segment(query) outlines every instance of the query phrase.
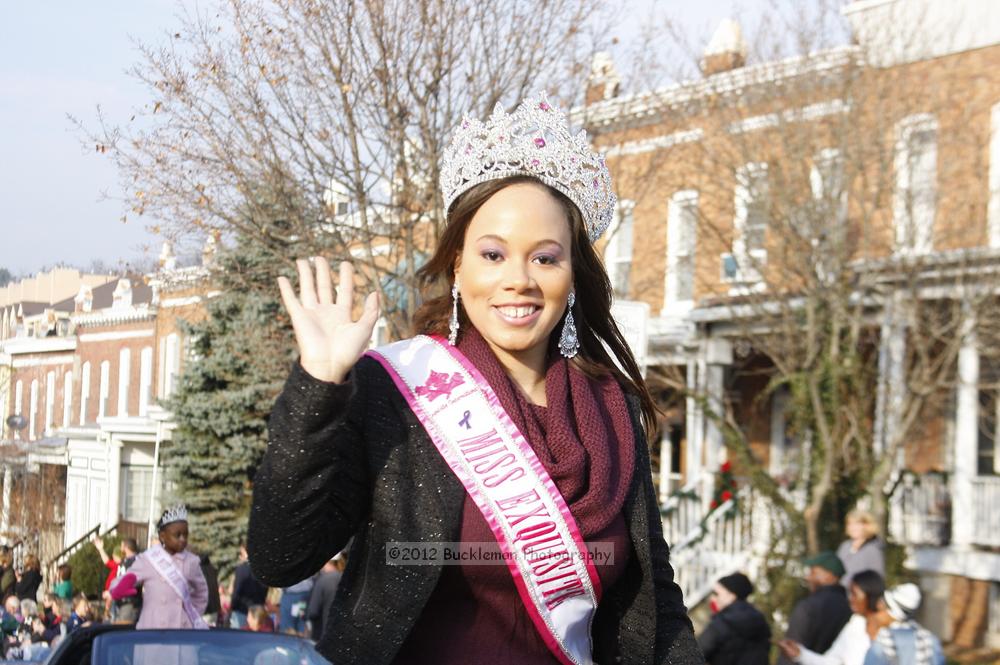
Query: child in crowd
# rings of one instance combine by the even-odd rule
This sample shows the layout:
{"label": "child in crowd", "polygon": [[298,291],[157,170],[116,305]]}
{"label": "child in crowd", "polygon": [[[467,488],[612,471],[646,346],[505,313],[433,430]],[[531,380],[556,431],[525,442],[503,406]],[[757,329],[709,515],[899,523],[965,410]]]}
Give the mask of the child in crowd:
{"label": "child in crowd", "polygon": [[249,608],[247,615],[247,625],[245,629],[254,632],[274,632],[274,623],[265,607],[261,605],[254,605]]}
{"label": "child in crowd", "polygon": [[70,601],[73,596],[73,587],[71,579],[72,575],[72,569],[70,565],[64,563],[59,566],[57,570],[57,582],[54,586],[53,590],[56,595],[63,600]]}

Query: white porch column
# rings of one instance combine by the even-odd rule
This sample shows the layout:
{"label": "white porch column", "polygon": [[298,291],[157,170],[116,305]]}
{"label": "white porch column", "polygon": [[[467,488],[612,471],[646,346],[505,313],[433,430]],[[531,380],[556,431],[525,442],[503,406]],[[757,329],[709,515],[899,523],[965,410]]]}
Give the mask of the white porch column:
{"label": "white porch column", "polygon": [[115,437],[109,437],[108,444],[108,464],[107,473],[108,485],[107,502],[103,530],[107,530],[118,523],[120,514],[121,461],[121,451],[124,444]]}
{"label": "white porch column", "polygon": [[661,506],[665,503],[670,493],[670,475],[674,470],[672,467],[672,446],[669,426],[661,433],[660,446],[659,487],[659,501]]}
{"label": "white porch column", "polygon": [[950,488],[952,499],[952,545],[958,549],[969,548],[973,542],[974,530],[972,480],[976,474],[976,459],[978,440],[979,402],[978,388],[980,359],[975,334],[970,322],[958,359],[958,378],[953,469],[950,481]]}
{"label": "white porch column", "polygon": [[686,400],[686,441],[684,486],[686,487],[700,480],[702,469],[704,414],[696,396],[700,396],[702,388],[701,384],[704,371],[704,363],[698,358],[692,357],[688,360],[687,369],[687,387],[689,395]]}
{"label": "white porch column", "polygon": [[726,458],[723,430],[719,423],[719,419],[725,416],[725,368],[733,362],[732,344],[726,339],[708,339],[704,347],[705,368],[704,383],[704,392],[711,416],[705,416],[705,465],[702,475],[702,499],[707,504],[711,499],[715,473]]}
{"label": "white porch column", "polygon": [[3,468],[2,508],[0,508],[0,532],[6,533],[10,527],[11,487],[13,483],[12,470],[10,464],[5,464]]}
{"label": "white porch column", "polygon": [[899,294],[894,294],[886,304],[885,317],[881,327],[878,363],[878,384],[876,397],[874,451],[878,458],[897,434],[905,387],[906,326],[903,309]]}
{"label": "white porch column", "polygon": [[706,474],[708,481],[725,459],[726,455],[722,430],[717,419],[724,417],[724,384],[725,366],[717,364],[708,364],[706,370],[705,388],[707,399],[712,415],[706,418],[705,428],[706,468]]}

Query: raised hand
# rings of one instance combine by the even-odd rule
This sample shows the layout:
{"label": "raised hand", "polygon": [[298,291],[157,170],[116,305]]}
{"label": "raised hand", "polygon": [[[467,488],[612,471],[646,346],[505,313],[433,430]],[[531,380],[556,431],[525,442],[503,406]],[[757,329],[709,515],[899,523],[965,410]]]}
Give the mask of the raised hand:
{"label": "raised hand", "polygon": [[333,295],[331,271],[328,262],[320,256],[315,260],[315,279],[313,269],[305,259],[296,260],[301,291],[297,298],[288,278],[278,277],[278,284],[285,307],[289,313],[299,349],[301,366],[313,377],[328,382],[343,382],[351,368],[366,349],[379,314],[377,293],[367,295],[363,313],[357,322],[352,319],[354,271],[348,262],[341,263],[335,302]]}

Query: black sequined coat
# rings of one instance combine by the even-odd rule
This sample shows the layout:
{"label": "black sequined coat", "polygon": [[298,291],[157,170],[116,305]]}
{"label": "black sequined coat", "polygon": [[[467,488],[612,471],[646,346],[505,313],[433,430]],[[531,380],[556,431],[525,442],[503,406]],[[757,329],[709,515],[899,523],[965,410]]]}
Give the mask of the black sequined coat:
{"label": "black sequined coat", "polygon": [[[270,586],[289,586],[316,572],[356,534],[356,541],[317,649],[336,665],[391,663],[432,593],[441,572],[441,566],[387,566],[384,549],[387,542],[457,542],[465,489],[445,462],[385,370],[373,359],[361,358],[345,384],[321,383],[296,364],[270,416],[270,442],[255,478],[247,545],[254,576]],[[622,578],[604,593],[593,623],[594,660],[598,663],[693,664],[704,663],[670,566],[651,475],[649,457],[638,416],[639,402],[626,394],[636,436],[636,468],[624,509],[634,553]]]}

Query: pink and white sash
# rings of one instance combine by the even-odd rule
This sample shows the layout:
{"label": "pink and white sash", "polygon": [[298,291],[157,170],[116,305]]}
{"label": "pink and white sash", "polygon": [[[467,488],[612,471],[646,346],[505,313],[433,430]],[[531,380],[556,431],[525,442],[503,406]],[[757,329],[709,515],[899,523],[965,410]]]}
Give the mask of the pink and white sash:
{"label": "pink and white sash", "polygon": [[187,582],[174,562],[172,558],[161,545],[154,545],[146,550],[144,554],[153,566],[157,573],[161,576],[180,598],[185,612],[194,629],[209,629],[208,625],[197,611],[192,604]]}
{"label": "pink and white sash", "polygon": [[561,663],[579,665],[592,664],[591,623],[602,592],[599,577],[568,506],[522,433],[518,429],[483,376],[461,352],[437,337],[419,336],[367,352],[385,367],[438,450],[481,511],[496,538],[520,596],[543,641]]}

